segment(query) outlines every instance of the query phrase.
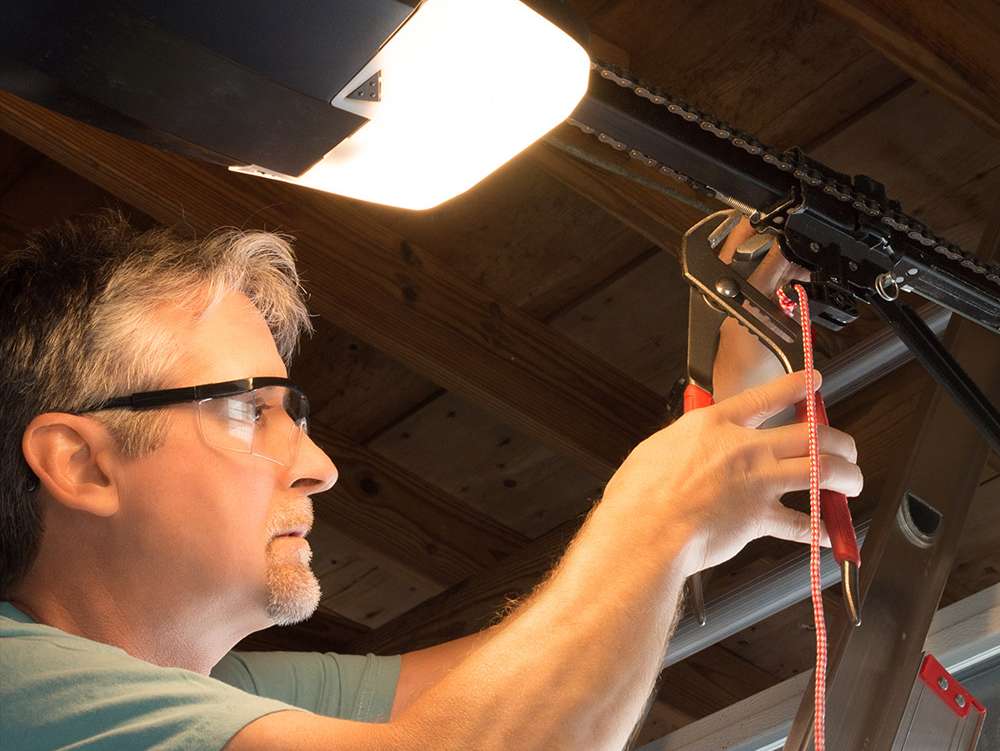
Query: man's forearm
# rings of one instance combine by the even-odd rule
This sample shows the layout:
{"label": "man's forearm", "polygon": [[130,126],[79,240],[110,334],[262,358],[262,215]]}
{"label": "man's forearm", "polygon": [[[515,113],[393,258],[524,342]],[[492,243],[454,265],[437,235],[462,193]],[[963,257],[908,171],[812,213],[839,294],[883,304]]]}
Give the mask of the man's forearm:
{"label": "man's forearm", "polygon": [[652,689],[675,617],[684,575],[675,560],[685,540],[662,540],[655,550],[623,549],[616,537],[588,521],[549,580],[458,665],[400,715],[400,722],[411,725],[417,737],[429,732],[436,748],[524,749],[572,747],[617,750],[623,747]]}

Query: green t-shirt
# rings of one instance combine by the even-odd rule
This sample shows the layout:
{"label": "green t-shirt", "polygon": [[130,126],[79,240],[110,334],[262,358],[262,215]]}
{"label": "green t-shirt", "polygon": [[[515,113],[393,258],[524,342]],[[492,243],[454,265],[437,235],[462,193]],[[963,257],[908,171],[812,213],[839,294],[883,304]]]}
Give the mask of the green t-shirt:
{"label": "green t-shirt", "polygon": [[383,722],[389,718],[400,667],[400,657],[350,656],[322,653],[263,652],[230,653],[212,670],[212,677],[177,668],[164,668],[130,656],[120,649],[39,624],[7,602],[0,602],[0,749],[14,751],[79,748],[113,751],[143,749],[222,749],[232,736],[252,721],[271,712],[298,709],[356,721]]}

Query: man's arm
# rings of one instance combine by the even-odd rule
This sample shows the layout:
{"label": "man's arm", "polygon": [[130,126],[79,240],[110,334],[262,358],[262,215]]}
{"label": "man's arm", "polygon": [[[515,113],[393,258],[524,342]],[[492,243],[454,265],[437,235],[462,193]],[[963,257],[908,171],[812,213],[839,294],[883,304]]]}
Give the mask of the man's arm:
{"label": "man's arm", "polygon": [[[485,751],[573,748],[619,751],[633,730],[659,671],[685,577],[734,556],[749,540],[766,534],[805,542],[808,538],[808,518],[780,504],[782,494],[809,487],[808,434],[804,424],[758,431],[764,420],[805,398],[804,377],[799,372],[688,415],[637,445],[607,485],[605,493],[550,578],[485,640],[412,701],[390,723],[366,725],[296,712],[281,712],[258,719],[233,737],[229,749],[339,749],[345,751],[476,748]],[[863,485],[852,438],[827,427],[820,431],[821,486],[855,496]]]}
{"label": "man's arm", "polygon": [[[733,319],[729,318],[723,324],[713,380],[716,402],[742,391],[760,385],[782,374],[783,370],[777,358]],[[497,633],[495,628],[467,637],[403,655],[401,671],[391,716],[395,718],[418,696],[440,680],[463,659]],[[776,241],[766,256],[749,277],[749,281],[763,293],[770,296],[787,281],[796,278],[808,279],[808,273],[785,259]],[[737,246],[756,232],[744,217],[726,239],[720,251],[720,261],[731,263]]]}
{"label": "man's arm", "polygon": [[392,709],[391,719],[395,720],[423,693],[441,680],[464,659],[475,650],[483,645],[496,633],[496,626],[468,636],[423,649],[403,654],[398,682]]}

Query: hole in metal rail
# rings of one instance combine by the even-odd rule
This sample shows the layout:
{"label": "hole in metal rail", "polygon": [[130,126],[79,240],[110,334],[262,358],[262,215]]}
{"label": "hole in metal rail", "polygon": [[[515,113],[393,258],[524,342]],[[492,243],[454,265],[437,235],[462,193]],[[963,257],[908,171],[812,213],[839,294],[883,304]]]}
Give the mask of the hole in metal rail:
{"label": "hole in metal rail", "polygon": [[913,544],[919,547],[928,548],[932,545],[939,529],[942,518],[942,514],[930,504],[911,493],[907,492],[904,496],[897,515],[897,521],[906,538]]}

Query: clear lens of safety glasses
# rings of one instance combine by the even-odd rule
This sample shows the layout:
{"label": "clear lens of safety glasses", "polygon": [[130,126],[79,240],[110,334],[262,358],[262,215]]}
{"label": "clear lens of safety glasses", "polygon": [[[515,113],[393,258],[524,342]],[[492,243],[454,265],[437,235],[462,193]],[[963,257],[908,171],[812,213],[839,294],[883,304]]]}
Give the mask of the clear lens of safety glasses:
{"label": "clear lens of safety glasses", "polygon": [[285,386],[265,386],[243,394],[208,399],[196,402],[199,426],[206,443],[216,448],[255,455],[289,468],[295,462],[303,433],[308,431],[308,400],[302,393]]}

